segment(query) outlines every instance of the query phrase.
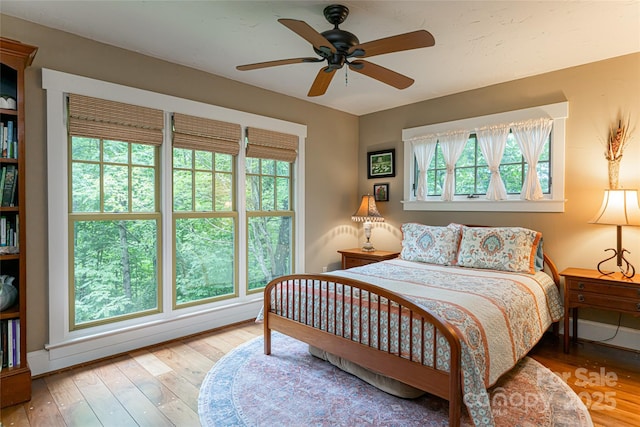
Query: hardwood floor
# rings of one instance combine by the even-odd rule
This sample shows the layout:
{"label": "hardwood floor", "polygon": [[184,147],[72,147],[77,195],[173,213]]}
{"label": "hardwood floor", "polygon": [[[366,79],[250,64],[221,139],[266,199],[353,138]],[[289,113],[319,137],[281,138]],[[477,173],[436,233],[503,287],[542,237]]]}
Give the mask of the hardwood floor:
{"label": "hardwood floor", "polygon": [[[225,354],[240,344],[262,334],[262,325],[248,322],[146,349],[131,352],[125,355],[35,379],[33,383],[33,399],[28,403],[3,409],[0,414],[1,426],[119,426],[198,426],[197,401],[200,384],[213,364]],[[573,345],[570,354],[563,354],[560,340],[548,335],[532,352],[531,356],[563,377],[588,405],[595,426],[640,426],[640,354],[587,343]]]}

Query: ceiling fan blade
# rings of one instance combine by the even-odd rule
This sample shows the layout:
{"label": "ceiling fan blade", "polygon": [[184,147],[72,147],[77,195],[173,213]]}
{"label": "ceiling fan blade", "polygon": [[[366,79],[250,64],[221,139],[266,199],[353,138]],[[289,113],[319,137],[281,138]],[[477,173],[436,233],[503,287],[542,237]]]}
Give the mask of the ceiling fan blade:
{"label": "ceiling fan blade", "polygon": [[410,86],[414,83],[414,80],[406,76],[376,64],[361,60],[354,61],[349,64],[349,68],[354,71],[375,79],[398,89],[404,89]]}
{"label": "ceiling fan blade", "polygon": [[309,42],[318,50],[328,54],[337,52],[336,48],[322,35],[305,22],[298,20],[281,18],[277,20],[279,22]]}
{"label": "ceiling fan blade", "polygon": [[277,60],[237,66],[236,69],[242,71],[251,70],[270,67],[284,65],[300,63],[307,62],[320,62],[324,60],[320,58],[307,57],[305,58],[297,58]]}
{"label": "ceiling fan blade", "polygon": [[335,73],[336,69],[329,69],[329,67],[323,67],[318,73],[308,93],[308,97],[319,96],[324,95]]}
{"label": "ceiling fan blade", "polygon": [[348,56],[363,57],[368,57],[395,52],[433,46],[435,44],[435,40],[432,34],[425,30],[417,30],[417,31],[396,35],[360,44],[349,49]]}

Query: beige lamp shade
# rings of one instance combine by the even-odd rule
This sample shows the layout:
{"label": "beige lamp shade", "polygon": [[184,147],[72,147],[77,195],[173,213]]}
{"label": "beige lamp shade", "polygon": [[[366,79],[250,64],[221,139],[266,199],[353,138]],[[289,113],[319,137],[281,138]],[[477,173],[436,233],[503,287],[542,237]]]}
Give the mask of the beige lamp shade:
{"label": "beige lamp shade", "polygon": [[602,264],[615,257],[619,271],[624,277],[631,278],[635,276],[635,268],[626,258],[624,253],[631,253],[622,247],[622,226],[640,226],[640,207],[638,203],[638,190],[633,189],[610,189],[604,191],[603,201],[599,211],[590,223],[616,226],[616,248],[609,248],[604,251],[612,251],[613,255],[605,259],[598,264],[597,268],[600,273],[606,275],[612,274],[614,272],[607,272],[602,269]]}
{"label": "beige lamp shade", "polygon": [[352,216],[352,221],[357,222],[384,222],[384,218],[382,216],[379,212],[376,205],[374,196],[370,195],[363,195],[362,198],[361,203],[359,207],[356,212]]}
{"label": "beige lamp shade", "polygon": [[588,223],[627,226],[640,226],[640,207],[638,201],[638,190],[634,189],[610,189],[604,191],[603,201],[599,211],[594,218]]}

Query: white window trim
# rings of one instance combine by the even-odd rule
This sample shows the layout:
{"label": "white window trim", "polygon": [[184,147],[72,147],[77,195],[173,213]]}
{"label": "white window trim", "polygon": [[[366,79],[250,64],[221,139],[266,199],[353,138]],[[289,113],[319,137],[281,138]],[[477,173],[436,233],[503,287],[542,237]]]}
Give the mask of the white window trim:
{"label": "white window trim", "polygon": [[[246,294],[246,250],[240,242],[238,268],[239,297],[206,304],[173,310],[171,298],[172,276],[172,262],[171,245],[164,244],[162,255],[163,295],[162,312],[154,315],[90,328],[69,331],[69,300],[68,296],[69,264],[68,252],[59,248],[68,248],[68,190],[67,181],[68,161],[65,93],[73,93],[153,108],[241,124],[242,128],[255,127],[296,135],[299,139],[298,159],[293,168],[295,223],[295,273],[305,272],[304,177],[306,126],[262,116],[65,73],[48,69],[42,69],[42,88],[46,89],[47,125],[49,280],[49,341],[44,350],[32,352],[28,355],[32,373],[36,375],[206,330],[249,319],[256,316],[262,304],[263,294]],[[160,151],[161,173],[161,189],[162,235],[165,242],[172,237],[172,200],[164,196],[171,185],[171,148],[169,127],[165,125],[165,141]],[[243,243],[246,238],[244,209],[245,205],[244,192],[237,192],[238,223],[238,241]],[[244,148],[238,156],[237,179],[244,179]],[[166,113],[165,123],[170,122]]]}
{"label": "white window trim", "polygon": [[[403,209],[409,211],[484,211],[507,212],[564,212],[565,201],[564,197],[565,141],[566,120],[568,116],[568,101],[557,103],[483,116],[404,129],[402,131],[402,139],[404,143],[404,190]],[[442,201],[439,196],[429,196],[427,201],[418,201],[412,191],[414,180],[414,157],[410,139],[426,135],[463,129],[475,129],[481,127],[534,119],[543,117],[553,118],[552,143],[550,157],[552,182],[550,194],[545,194],[543,199],[533,201],[523,200],[517,195],[510,195],[507,200],[493,201],[480,198],[469,199],[464,196],[455,196],[453,201]]]}

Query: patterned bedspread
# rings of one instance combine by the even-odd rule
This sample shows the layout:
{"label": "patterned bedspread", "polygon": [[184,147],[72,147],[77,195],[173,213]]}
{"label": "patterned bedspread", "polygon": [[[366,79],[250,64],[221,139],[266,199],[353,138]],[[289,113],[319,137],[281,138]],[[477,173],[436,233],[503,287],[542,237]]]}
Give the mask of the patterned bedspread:
{"label": "patterned bedspread", "polygon": [[[462,338],[462,370],[465,404],[476,425],[494,425],[486,389],[495,383],[501,375],[510,370],[537,343],[551,323],[559,320],[563,313],[559,293],[552,279],[545,273],[539,272],[534,275],[426,264],[396,259],[345,270],[335,271],[330,274],[368,282],[401,294],[433,314],[450,323]],[[404,347],[401,352],[408,351]]]}

